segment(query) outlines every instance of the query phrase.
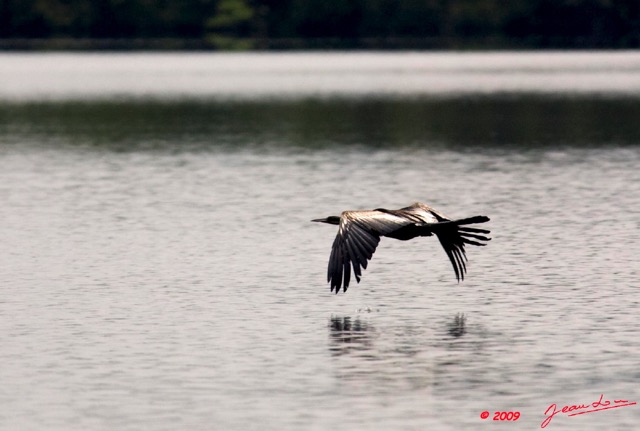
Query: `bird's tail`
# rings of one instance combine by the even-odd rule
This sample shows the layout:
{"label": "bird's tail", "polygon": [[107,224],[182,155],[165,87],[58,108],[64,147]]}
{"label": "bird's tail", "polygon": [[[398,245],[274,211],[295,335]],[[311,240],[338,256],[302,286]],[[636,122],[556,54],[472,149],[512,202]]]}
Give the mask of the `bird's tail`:
{"label": "bird's tail", "polygon": [[466,226],[468,225],[488,222],[490,219],[485,216],[475,216],[468,218],[441,222],[430,225],[431,229],[437,236],[448,257],[451,262],[458,281],[463,280],[466,272],[466,264],[467,260],[465,250],[465,245],[468,244],[476,246],[483,246],[492,239],[484,235],[490,234],[490,230],[471,227]]}

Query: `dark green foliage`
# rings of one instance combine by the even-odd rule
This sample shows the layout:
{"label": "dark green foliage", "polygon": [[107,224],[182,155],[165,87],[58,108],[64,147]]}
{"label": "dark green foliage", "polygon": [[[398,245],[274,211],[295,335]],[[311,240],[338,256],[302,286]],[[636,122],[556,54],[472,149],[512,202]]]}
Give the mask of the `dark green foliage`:
{"label": "dark green foliage", "polygon": [[635,48],[640,46],[640,2],[636,0],[514,0],[507,2],[495,0],[151,0],[0,0],[0,38],[5,40],[4,46],[11,46],[6,40],[38,38],[101,39],[172,39],[210,42],[217,47],[263,47],[270,48],[321,47],[390,47],[447,48],[454,47],[517,48],[522,47]]}

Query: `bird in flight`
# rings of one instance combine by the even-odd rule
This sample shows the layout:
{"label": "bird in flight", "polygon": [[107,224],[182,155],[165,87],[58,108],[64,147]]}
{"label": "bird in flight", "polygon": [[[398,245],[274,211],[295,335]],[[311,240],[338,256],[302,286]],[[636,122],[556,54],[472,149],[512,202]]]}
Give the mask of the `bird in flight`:
{"label": "bird in flight", "polygon": [[351,266],[358,284],[361,277],[361,271],[366,268],[382,236],[402,240],[408,240],[416,237],[436,235],[452,264],[458,282],[464,279],[466,271],[466,262],[465,245],[485,246],[491,238],[485,236],[491,231],[467,225],[488,222],[489,218],[485,216],[477,216],[456,220],[452,220],[440,212],[423,203],[417,202],[410,206],[396,210],[380,208],[373,210],[343,211],[341,215],[311,220],[339,226],[338,233],[333,243],[328,266],[327,280],[331,285],[331,290],[337,294],[342,288],[345,293],[349,286],[351,275]]}

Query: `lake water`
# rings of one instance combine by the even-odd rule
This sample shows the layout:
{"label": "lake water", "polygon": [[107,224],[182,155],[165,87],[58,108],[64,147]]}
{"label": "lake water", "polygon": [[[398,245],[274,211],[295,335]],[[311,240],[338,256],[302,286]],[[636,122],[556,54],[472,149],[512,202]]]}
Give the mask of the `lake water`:
{"label": "lake water", "polygon": [[640,95],[640,53],[635,51],[614,52],[462,53],[436,53],[428,54],[416,52],[384,53],[350,52],[346,53],[182,54],[133,53],[115,54],[0,54],[0,96],[4,99],[30,100],[79,98],[84,99],[124,97],[166,97],[255,99],[267,97],[284,98],[347,96],[359,97],[386,96],[408,97],[506,93],[567,94]]}
{"label": "lake water", "polygon": [[[144,54],[0,54],[0,358],[0,430],[189,430],[416,430],[539,429],[551,404],[570,405],[640,400],[640,270],[640,53],[554,53]],[[325,271],[336,228],[309,222],[348,209],[403,207],[419,199],[454,217],[489,215],[493,241],[485,248],[470,247],[467,279],[458,285],[444,251],[432,237],[406,242],[383,239],[360,283],[338,295],[330,294]],[[639,404],[573,416],[556,414],[546,430],[634,429],[640,420]],[[516,423],[493,421],[495,412],[519,412]]]}

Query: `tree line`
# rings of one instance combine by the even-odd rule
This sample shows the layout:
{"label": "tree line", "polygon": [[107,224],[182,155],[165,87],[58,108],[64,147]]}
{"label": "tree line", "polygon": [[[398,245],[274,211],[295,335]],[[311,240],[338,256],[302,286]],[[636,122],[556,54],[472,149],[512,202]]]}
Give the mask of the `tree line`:
{"label": "tree line", "polygon": [[0,39],[9,47],[11,41],[48,40],[68,40],[119,41],[125,46],[152,40],[173,41],[175,47],[228,48],[232,49],[255,48],[542,48],[640,48],[640,0],[435,0],[99,0],[0,0]]}

